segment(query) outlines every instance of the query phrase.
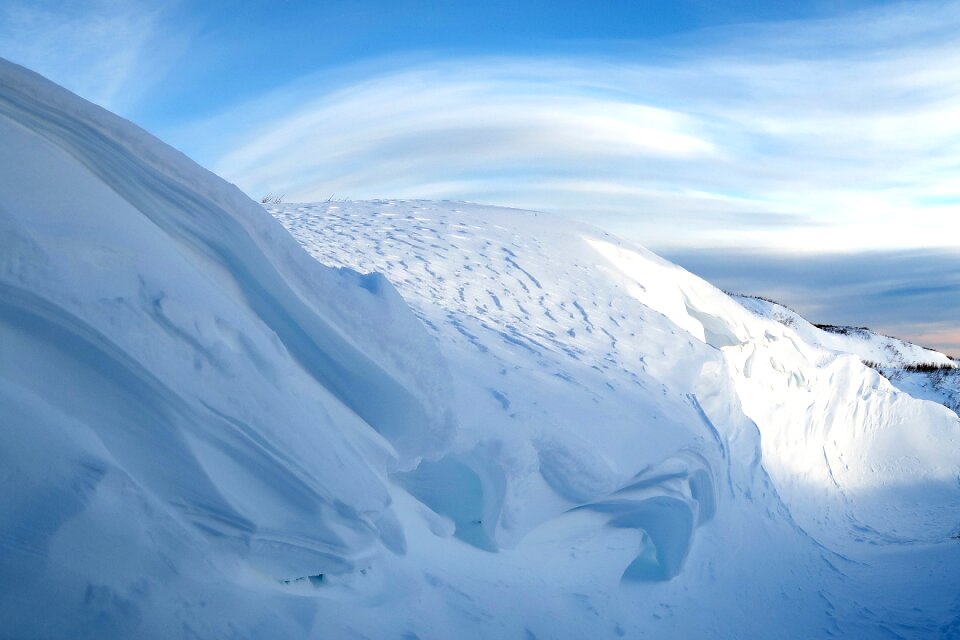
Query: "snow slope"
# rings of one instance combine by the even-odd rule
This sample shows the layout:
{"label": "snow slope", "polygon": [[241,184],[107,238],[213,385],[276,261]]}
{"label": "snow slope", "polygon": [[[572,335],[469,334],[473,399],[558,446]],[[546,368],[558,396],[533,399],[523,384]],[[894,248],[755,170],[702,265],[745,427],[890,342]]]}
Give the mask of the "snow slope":
{"label": "snow slope", "polygon": [[793,329],[806,342],[829,350],[857,355],[865,362],[877,363],[881,368],[896,368],[912,365],[930,364],[955,367],[956,363],[946,355],[896,338],[882,335],[863,327],[830,326],[825,329],[814,325],[792,310],[773,301],[746,295],[736,295],[732,297],[749,310],[762,317],[773,319]]}
{"label": "snow slope", "polygon": [[[877,550],[957,562],[958,548],[948,537],[957,531],[959,428],[957,416],[940,405],[912,399],[854,357],[805,342],[792,328],[749,312],[721,292],[678,267],[594,229],[536,213],[450,203],[380,201],[268,207],[320,261],[386,273],[434,334],[453,367],[462,427],[455,449],[471,456],[472,469],[489,463],[490,455],[474,455],[478,448],[508,453],[495,466],[498,502],[483,513],[488,539],[509,545],[528,531],[559,529],[570,513],[621,499],[631,485],[668,496],[669,472],[649,473],[694,453],[698,467],[685,466],[689,495],[704,495],[688,481],[700,470],[716,497],[705,510],[712,519],[664,537],[690,541],[684,555],[711,548],[693,569],[681,569],[674,579],[709,603],[724,602],[724,594],[766,603],[750,615],[710,612],[730,634],[763,635],[788,619],[797,636],[821,636],[836,632],[881,635],[897,625],[936,636],[940,627],[928,618],[936,589],[905,593]],[[876,627],[866,626],[849,581],[853,567],[875,567],[870,581],[899,603],[915,602],[920,622],[881,613]],[[686,609],[683,622],[656,622],[666,635],[702,633],[704,613]],[[829,602],[777,604],[786,574],[801,592]],[[719,558],[732,539],[740,543],[731,566]],[[945,621],[956,617],[955,605],[944,602]],[[754,591],[745,592],[742,576],[750,574]],[[820,588],[839,577],[845,586]],[[436,498],[424,490],[419,497],[429,504]]]}
{"label": "snow slope", "polygon": [[319,261],[312,259],[258,204],[145,133],[12,64],[0,62],[0,565],[0,637],[411,638],[756,637],[949,637],[960,633],[960,606],[956,594],[960,424],[953,411],[899,391],[856,357],[808,343],[790,327],[752,313],[708,284],[646,251],[588,227],[535,213],[451,203],[373,202],[274,206],[272,212]]}
{"label": "snow slope", "polygon": [[913,370],[901,368],[880,368],[881,373],[891,381],[898,388],[916,398],[921,398],[942,404],[960,415],[960,368],[954,367],[929,371],[923,370]]}
{"label": "snow slope", "polygon": [[960,411],[960,367],[948,355],[895,338],[876,333],[864,327],[832,326],[821,328],[812,324],[787,307],[766,299],[735,294],[734,299],[759,316],[775,320],[795,330],[806,342],[831,351],[856,355],[864,362],[877,369],[899,389],[916,398],[929,400],[942,404],[956,413]]}
{"label": "snow slope", "polygon": [[[0,63],[0,376],[0,464],[3,486],[0,513],[1,619],[14,636],[124,634],[128,624],[141,624],[161,635],[173,629],[209,637],[224,630],[177,592],[204,589],[251,571],[253,583],[356,570],[381,546],[403,546],[385,483],[388,471],[404,468],[442,447],[452,431],[445,366],[426,333],[384,278],[322,267],[302,252],[280,226],[240,192],[132,126],[12,64]],[[252,611],[245,625],[276,619],[277,612]]]}

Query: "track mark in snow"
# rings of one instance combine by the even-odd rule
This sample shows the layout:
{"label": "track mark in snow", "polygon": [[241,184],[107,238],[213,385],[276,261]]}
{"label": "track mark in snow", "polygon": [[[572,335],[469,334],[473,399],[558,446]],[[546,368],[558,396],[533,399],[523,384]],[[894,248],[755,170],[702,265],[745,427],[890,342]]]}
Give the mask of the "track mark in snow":
{"label": "track mark in snow", "polygon": [[587,327],[588,332],[592,332],[594,327],[587,313],[580,303],[576,300],[573,300],[573,305],[580,313],[584,322]]}
{"label": "track mark in snow", "polygon": [[499,403],[504,410],[508,410],[511,404],[509,400],[505,394],[493,388],[489,388],[488,390]]}
{"label": "track mark in snow", "polygon": [[539,289],[543,288],[538,280],[534,276],[519,265],[512,257],[507,257],[506,262],[516,269],[522,273]]}

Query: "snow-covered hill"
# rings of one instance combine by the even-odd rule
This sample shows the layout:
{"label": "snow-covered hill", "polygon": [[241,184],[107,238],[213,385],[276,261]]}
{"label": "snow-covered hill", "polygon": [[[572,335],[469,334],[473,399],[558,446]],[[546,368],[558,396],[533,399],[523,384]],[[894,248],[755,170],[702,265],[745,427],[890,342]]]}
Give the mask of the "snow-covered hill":
{"label": "snow-covered hill", "polygon": [[541,214],[452,203],[380,202],[277,206],[272,212],[318,260],[312,259],[258,204],[145,133],[14,65],[0,62],[0,606],[3,637],[267,637],[572,638],[595,637],[949,637],[960,632],[956,586],[960,492],[960,419],[942,405],[910,397],[859,360],[753,312],[684,270],[600,231]]}
{"label": "snow-covered hill", "polygon": [[734,295],[734,299],[761,317],[773,319],[793,329],[808,343],[820,346],[828,350],[856,355],[866,364],[878,370],[898,388],[916,398],[926,399],[942,404],[955,412],[960,412],[960,366],[947,355],[895,338],[876,333],[864,327],[830,326],[815,326],[789,308],[769,300],[752,296]]}
{"label": "snow-covered hill", "polygon": [[953,367],[932,370],[904,368],[880,368],[881,373],[891,381],[895,386],[916,398],[921,398],[942,404],[960,415],[960,368]]}
{"label": "snow-covered hill", "polygon": [[[713,548],[675,578],[705,603],[723,602],[726,595],[769,603],[725,627],[760,635],[788,617],[800,636],[823,636],[839,617],[846,632],[879,633],[855,613],[837,614],[857,588],[799,590],[825,596],[831,612],[811,602],[789,610],[769,604],[770,593],[780,594],[784,574],[804,584],[831,583],[834,569],[848,578],[851,566],[872,566],[877,549],[916,550],[917,557],[938,549],[956,562],[958,549],[948,538],[958,528],[958,419],[951,410],[906,396],[853,355],[806,342],[794,329],[748,311],[711,285],[639,248],[588,227],[536,213],[450,203],[385,201],[268,207],[321,262],[386,273],[436,337],[452,367],[462,428],[455,450],[472,451],[493,441],[511,462],[493,465],[504,496],[499,519],[490,524],[488,510],[483,520],[492,539],[517,539],[516,512],[543,530],[561,526],[577,503],[617,499],[628,482],[694,451],[716,497],[712,521],[678,537],[691,540],[687,553]],[[671,633],[696,634],[703,617],[687,609],[679,622],[657,624]],[[912,600],[880,567],[870,579],[898,603]],[[799,549],[801,558],[820,558],[832,568],[825,575],[798,558],[784,559]],[[719,558],[731,539],[756,552]],[[567,465],[566,481],[553,480],[552,463],[559,459]],[[472,468],[489,466],[489,456],[476,456]],[[568,499],[546,512],[558,493]],[[712,575],[707,587],[701,580],[704,569]],[[920,609],[929,613],[930,593]]]}
{"label": "snow-covered hill", "polygon": [[773,319],[791,328],[808,343],[819,346],[829,350],[857,355],[865,362],[873,363],[883,368],[899,368],[918,365],[929,365],[956,367],[956,363],[945,354],[910,343],[900,339],[876,333],[864,327],[835,326],[831,325],[814,325],[788,307],[766,299],[747,295],[733,295],[734,299],[751,311],[762,317]]}
{"label": "snow-covered hill", "polygon": [[[402,547],[402,534],[388,494],[387,473],[415,465],[421,456],[442,451],[451,433],[446,366],[422,327],[384,278],[323,267],[308,257],[281,227],[243,194],[141,131],[16,66],[0,61],[0,463],[0,617],[6,637],[222,636],[232,627],[248,631],[268,625],[292,635],[302,631],[302,621],[288,621],[280,608],[245,605],[275,592],[278,579],[362,570],[381,547]],[[199,594],[210,594],[205,611]]]}

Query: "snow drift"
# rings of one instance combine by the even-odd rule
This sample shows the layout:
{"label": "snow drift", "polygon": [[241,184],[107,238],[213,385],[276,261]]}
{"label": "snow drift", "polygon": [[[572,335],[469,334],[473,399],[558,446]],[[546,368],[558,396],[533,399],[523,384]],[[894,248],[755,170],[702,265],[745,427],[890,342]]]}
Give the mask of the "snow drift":
{"label": "snow drift", "polygon": [[[721,617],[716,635],[775,636],[775,625],[789,623],[793,636],[827,635],[837,628],[870,636],[894,628],[849,609],[863,594],[848,579],[854,567],[871,566],[869,581],[892,602],[917,602],[918,617],[898,613],[900,629],[939,635],[942,626],[930,623],[933,586],[909,596],[878,559],[894,548],[908,556],[958,560],[953,536],[958,528],[960,428],[956,414],[941,405],[912,398],[862,362],[853,346],[809,340],[793,327],[748,309],[704,281],[642,249],[594,229],[538,213],[452,203],[379,201],[267,207],[320,261],[385,273],[436,337],[453,368],[460,428],[450,454],[495,490],[469,515],[449,512],[448,504],[480,503],[479,492],[453,499],[448,492],[457,484],[435,466],[420,465],[423,481],[406,487],[424,503],[460,523],[483,524],[483,548],[511,547],[533,555],[530,540],[559,535],[577,549],[587,532],[633,527],[644,539],[629,561],[606,558],[627,582],[674,580],[717,608],[727,594],[765,602],[771,612],[689,611],[685,622],[659,620],[652,628],[668,635],[701,634],[705,618]],[[831,603],[801,605],[789,612],[770,601],[785,577]],[[920,348],[900,342],[903,352],[920,353]]]}
{"label": "snow drift", "polygon": [[[130,125],[15,66],[0,64],[0,246],[0,384],[4,486],[0,534],[5,596],[0,606],[5,622],[36,621],[36,606],[98,574],[110,584],[135,570],[128,562],[173,563],[168,571],[183,571],[177,560],[166,558],[165,540],[241,559],[270,577],[289,578],[354,570],[378,542],[403,547],[384,483],[387,471],[408,466],[444,445],[454,424],[445,406],[446,369],[430,339],[384,278],[322,267],[303,253],[277,223],[238,191]],[[112,567],[82,548],[97,538],[119,536]],[[141,533],[117,533],[119,524]]]}
{"label": "snow drift", "polygon": [[949,408],[901,392],[856,356],[751,310],[673,264],[597,230],[540,214],[453,203],[381,202],[272,206],[272,212],[318,260],[308,255],[262,207],[142,131],[11,64],[0,65],[0,497],[0,616],[10,637],[631,637],[646,633],[667,637],[949,636],[960,628],[955,589],[960,462],[960,423]]}
{"label": "snow drift", "polygon": [[944,354],[909,343],[899,339],[876,333],[864,327],[830,326],[821,327],[813,325],[787,307],[765,299],[747,296],[736,296],[737,300],[747,308],[760,316],[773,319],[794,329],[806,342],[833,351],[857,355],[864,363],[876,369],[896,387],[914,397],[933,401],[944,405],[956,413],[960,411],[960,364]]}

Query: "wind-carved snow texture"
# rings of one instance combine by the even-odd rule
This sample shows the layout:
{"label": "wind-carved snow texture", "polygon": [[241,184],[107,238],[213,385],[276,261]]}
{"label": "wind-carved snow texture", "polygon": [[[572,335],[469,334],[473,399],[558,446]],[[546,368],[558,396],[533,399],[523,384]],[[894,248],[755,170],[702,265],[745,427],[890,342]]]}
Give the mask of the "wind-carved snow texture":
{"label": "wind-carved snow texture", "polygon": [[[470,414],[459,416],[462,432],[458,448],[445,458],[399,476],[397,481],[431,508],[455,521],[457,535],[486,549],[513,545],[531,528],[576,506],[617,514],[615,527],[650,519],[638,514],[656,511],[649,501],[688,527],[661,578],[677,574],[700,510],[688,487],[684,498],[667,501],[660,495],[681,495],[679,488],[647,482],[636,496],[624,489],[636,484],[636,476],[682,449],[701,454],[700,495],[713,494],[713,474],[702,453],[722,446],[703,424],[696,400],[683,401],[680,415],[649,404],[652,387],[659,396],[660,379],[648,374],[640,350],[645,339],[653,350],[671,344],[657,335],[677,335],[676,327],[623,292],[611,300],[591,296],[591,265],[572,260],[557,271],[539,237],[464,216],[463,221],[451,221],[442,207],[417,207],[402,217],[388,211],[381,215],[351,212],[340,218],[334,205],[312,221],[292,227],[322,261],[340,264],[351,251],[355,268],[381,270],[424,304],[413,304],[443,345],[451,345],[450,362],[480,360],[470,370],[471,380],[461,391]],[[695,381],[701,364],[691,343],[684,337],[677,353],[657,368]],[[651,426],[670,434],[662,444],[639,446]],[[303,235],[321,227],[328,242],[325,249]],[[635,330],[645,324],[661,324],[643,336]],[[601,437],[607,446],[591,446],[586,439]],[[629,455],[616,455],[618,442]],[[510,213],[498,213],[508,225]],[[629,318],[626,310],[644,315]]]}
{"label": "wind-carved snow texture", "polygon": [[903,368],[880,368],[881,373],[886,377],[898,388],[908,393],[913,397],[925,399],[942,404],[956,413],[960,414],[960,367],[931,370],[914,370]]}
{"label": "wind-carved snow texture", "polygon": [[956,363],[944,354],[895,338],[875,333],[864,327],[815,326],[791,309],[767,299],[735,294],[734,298],[746,308],[759,316],[775,320],[791,328],[808,343],[830,350],[859,356],[863,361],[875,363],[882,368],[897,368],[913,365],[932,365],[955,367]]}
{"label": "wind-carved snow texture", "polygon": [[[786,539],[806,558],[821,558],[828,571],[814,580],[829,584],[877,561],[871,554],[891,544],[922,556],[934,547],[957,561],[950,537],[958,529],[958,420],[954,413],[902,394],[853,355],[806,340],[781,322],[757,317],[716,289],[650,253],[590,228],[541,214],[454,203],[379,201],[267,207],[320,262],[385,273],[435,336],[452,367],[461,427],[451,454],[398,477],[398,483],[450,524],[455,537],[484,549],[523,548],[543,531],[580,530],[586,517],[599,532],[628,527],[642,533],[639,553],[617,565],[625,582],[681,580],[705,567],[685,568],[696,545],[711,546],[741,509],[763,511],[765,524],[749,524],[751,534]],[[871,636],[896,627],[938,635],[942,627],[925,601],[916,620],[901,610],[892,628],[882,617],[863,614],[828,588],[816,590],[821,603],[812,606],[832,621],[812,635],[853,629]],[[873,599],[879,586],[908,600],[894,578],[875,568]],[[771,573],[740,556],[753,580]],[[941,614],[950,622],[957,614],[953,600]],[[811,618],[794,622],[814,630]],[[740,527],[757,516],[741,514]]]}
{"label": "wind-carved snow texture", "polygon": [[283,637],[556,638],[613,637],[949,637],[960,632],[957,575],[958,419],[949,409],[899,392],[856,357],[811,344],[791,328],[749,312],[703,281],[645,251],[590,228],[540,214],[450,203],[382,202],[273,206],[272,211],[320,261],[313,260],[259,205],[150,136],[12,64],[0,65],[0,591],[2,634],[12,637]]}
{"label": "wind-carved snow texture", "polygon": [[[422,455],[442,450],[451,433],[445,365],[425,332],[390,285],[380,277],[323,267],[308,257],[274,220],[238,191],[134,127],[5,61],[0,68],[0,351],[2,507],[0,511],[1,619],[13,637],[132,635],[127,625],[142,624],[153,633],[192,628],[202,637],[224,633],[225,625],[184,609],[177,591],[203,589],[240,570],[275,579],[357,571],[383,546],[402,548],[403,540],[385,483],[387,471],[413,466]],[[246,626],[264,621],[262,610],[248,617]]]}
{"label": "wind-carved snow texture", "polygon": [[755,297],[738,295],[734,297],[746,308],[763,317],[774,319],[794,329],[807,342],[837,352],[854,354],[877,369],[897,387],[914,397],[933,401],[942,404],[956,413],[960,411],[960,365],[945,354],[921,347],[899,339],[875,333],[864,327],[829,326],[822,328],[811,324],[792,310],[769,300]]}

